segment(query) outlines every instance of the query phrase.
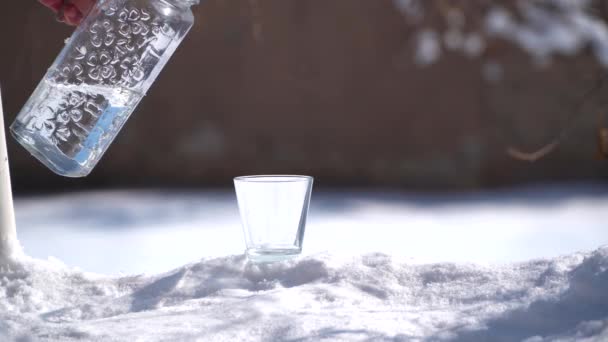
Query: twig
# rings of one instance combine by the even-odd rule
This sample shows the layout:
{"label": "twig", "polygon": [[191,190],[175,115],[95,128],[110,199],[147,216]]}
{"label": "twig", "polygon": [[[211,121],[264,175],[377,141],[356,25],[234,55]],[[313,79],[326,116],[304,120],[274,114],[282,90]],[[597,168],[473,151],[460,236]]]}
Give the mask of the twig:
{"label": "twig", "polygon": [[605,82],[606,78],[604,75],[603,77],[599,78],[595,85],[586,92],[582,97],[566,120],[566,124],[562,128],[559,134],[551,142],[532,152],[523,152],[518,148],[510,146],[506,149],[506,153],[513,158],[524,161],[534,162],[542,158],[553,151],[562,141],[567,135],[574,124],[576,119],[578,119],[582,113],[581,110],[583,106],[590,96],[597,91],[602,88]]}
{"label": "twig", "polygon": [[516,148],[511,146],[507,148],[506,152],[510,156],[515,159],[521,160],[523,161],[534,162],[542,158],[553,151],[559,144],[559,140],[554,140],[554,141],[533,152],[523,152]]}

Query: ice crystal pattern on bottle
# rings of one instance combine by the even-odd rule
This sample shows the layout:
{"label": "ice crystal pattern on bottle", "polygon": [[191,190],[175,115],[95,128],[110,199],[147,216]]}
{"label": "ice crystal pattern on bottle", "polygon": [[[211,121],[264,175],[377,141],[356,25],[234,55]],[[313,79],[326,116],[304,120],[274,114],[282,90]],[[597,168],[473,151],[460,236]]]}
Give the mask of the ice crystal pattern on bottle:
{"label": "ice crystal pattern on bottle", "polygon": [[131,88],[138,86],[145,78],[147,71],[143,63],[145,54],[159,55],[152,43],[156,41],[161,34],[170,36],[172,32],[170,27],[160,18],[153,18],[148,10],[144,8],[125,7],[120,9],[114,4],[109,6],[97,20],[91,24],[87,32],[89,39],[81,45],[77,46],[60,70],[54,80],[63,85],[79,85],[83,83],[95,85],[121,86]]}
{"label": "ice crystal pattern on bottle", "polygon": [[56,173],[67,177],[83,177],[89,174],[101,158],[192,26],[194,17],[190,8],[197,0],[101,0],[96,2],[90,13],[74,32],[51,67],[36,88],[11,126],[11,131],[15,137],[31,154]]}
{"label": "ice crystal pattern on bottle", "polygon": [[40,131],[40,135],[55,144],[66,156],[73,157],[79,152],[82,147],[82,143],[94,127],[101,114],[108,107],[109,103],[102,95],[90,94],[78,91],[73,91],[64,96],[56,108],[47,107],[43,115],[37,117],[37,121],[33,125],[34,128]]}
{"label": "ice crystal pattern on bottle", "polygon": [[[158,58],[160,53],[156,51],[153,44],[161,35],[172,37],[172,30],[161,18],[153,18],[147,9],[127,6],[121,1],[117,1],[107,6],[94,22],[89,24],[84,40],[78,43],[68,55],[64,62],[53,73],[51,79],[53,83],[73,88],[73,86],[90,86],[114,88],[139,89],[155,63],[144,63],[146,56],[150,55]],[[104,95],[78,91],[68,91],[60,103],[56,108],[49,107],[45,108],[46,113],[37,119],[38,123],[35,128],[40,131],[41,135],[57,147],[65,155],[72,158],[79,152],[90,131],[94,127],[102,113],[110,104]]]}

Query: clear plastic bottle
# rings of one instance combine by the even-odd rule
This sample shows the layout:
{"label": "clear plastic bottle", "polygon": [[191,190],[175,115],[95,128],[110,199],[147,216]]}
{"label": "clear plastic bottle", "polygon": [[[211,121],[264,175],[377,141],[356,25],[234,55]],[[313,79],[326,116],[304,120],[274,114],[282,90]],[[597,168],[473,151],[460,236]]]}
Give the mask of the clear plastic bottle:
{"label": "clear plastic bottle", "polygon": [[189,6],[198,4],[199,0],[100,0],[85,19],[77,28],[11,126],[12,133],[21,144],[38,159],[57,174],[70,177],[83,177],[89,174],[97,163],[192,26],[194,18]]}

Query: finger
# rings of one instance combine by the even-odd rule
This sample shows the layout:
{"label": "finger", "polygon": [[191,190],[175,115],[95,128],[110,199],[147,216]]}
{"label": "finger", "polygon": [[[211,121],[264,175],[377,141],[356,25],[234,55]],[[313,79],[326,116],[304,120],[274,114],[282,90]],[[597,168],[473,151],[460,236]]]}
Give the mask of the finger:
{"label": "finger", "polygon": [[51,9],[55,12],[59,11],[59,10],[63,4],[63,0],[39,0],[40,3],[47,7]]}
{"label": "finger", "polygon": [[64,13],[63,18],[65,22],[69,25],[78,25],[82,19],[84,17],[83,16],[79,9],[75,6],[71,4],[69,4],[64,6],[63,15]]}
{"label": "finger", "polygon": [[95,2],[94,0],[71,0],[70,2],[75,6],[76,6],[82,15],[85,16],[87,15],[93,6]]}

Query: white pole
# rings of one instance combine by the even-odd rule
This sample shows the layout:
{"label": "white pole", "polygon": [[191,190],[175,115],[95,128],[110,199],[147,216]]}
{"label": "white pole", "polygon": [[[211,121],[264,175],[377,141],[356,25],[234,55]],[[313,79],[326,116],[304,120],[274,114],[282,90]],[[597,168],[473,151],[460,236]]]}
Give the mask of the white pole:
{"label": "white pole", "polygon": [[3,259],[12,259],[21,253],[21,248],[17,239],[15,220],[11,186],[8,157],[6,145],[6,139],[2,106],[2,99],[0,93],[0,261]]}

